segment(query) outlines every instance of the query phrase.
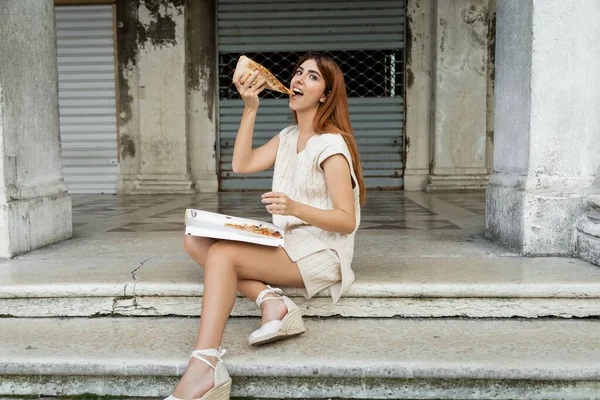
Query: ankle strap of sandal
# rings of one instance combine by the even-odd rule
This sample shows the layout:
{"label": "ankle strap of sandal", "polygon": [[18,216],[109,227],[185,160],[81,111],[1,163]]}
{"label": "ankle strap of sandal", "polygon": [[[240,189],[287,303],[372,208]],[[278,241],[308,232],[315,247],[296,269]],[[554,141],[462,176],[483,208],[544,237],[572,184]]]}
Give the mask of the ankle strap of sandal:
{"label": "ankle strap of sandal", "polygon": [[196,350],[192,351],[190,358],[196,358],[202,361],[214,369],[216,369],[216,366],[213,366],[211,362],[201,356],[217,357],[218,362],[222,362],[222,356],[227,352],[219,346],[219,349],[208,349]]}
{"label": "ankle strap of sandal", "polygon": [[[264,290],[260,292],[258,296],[257,295],[256,303],[259,307],[264,301],[273,300],[282,300],[282,297],[280,296],[283,292],[282,290],[278,288],[274,288],[268,285],[267,284],[267,289]],[[265,297],[265,296],[270,293],[277,295],[276,297]]]}

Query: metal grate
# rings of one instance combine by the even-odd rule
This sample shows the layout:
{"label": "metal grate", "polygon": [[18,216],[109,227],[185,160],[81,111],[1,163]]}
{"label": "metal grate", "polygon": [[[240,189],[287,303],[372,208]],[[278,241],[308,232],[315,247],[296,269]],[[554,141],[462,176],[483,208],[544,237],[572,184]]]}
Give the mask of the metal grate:
{"label": "metal grate", "polygon": [[[403,51],[399,50],[370,50],[325,52],[338,63],[344,75],[349,97],[354,98],[385,97],[397,97],[402,95],[403,91],[404,68]],[[305,52],[263,52],[259,53],[243,53],[248,57],[268,68],[285,86],[289,85],[295,63]],[[239,99],[240,97],[232,81],[233,74],[238,59],[241,53],[227,53],[219,55],[219,87],[220,99]],[[272,91],[266,91],[261,94],[261,98],[286,98],[287,95]]]}
{"label": "metal grate", "polygon": [[[401,188],[403,180],[404,80],[405,0],[305,0],[299,3],[286,0],[217,0],[217,43],[219,55],[219,115],[218,119],[220,190],[266,190],[272,186],[272,171],[263,171],[249,175],[233,173],[232,163],[233,148],[244,106],[232,81],[233,71],[240,55],[244,54],[268,68],[285,85],[289,86],[296,61],[308,51],[321,52],[331,55],[341,68],[344,75],[349,99],[348,104],[353,131],[358,144],[367,188]],[[283,128],[294,123],[286,95],[266,90],[261,95],[261,108],[254,127],[253,146],[259,146],[267,142]]]}

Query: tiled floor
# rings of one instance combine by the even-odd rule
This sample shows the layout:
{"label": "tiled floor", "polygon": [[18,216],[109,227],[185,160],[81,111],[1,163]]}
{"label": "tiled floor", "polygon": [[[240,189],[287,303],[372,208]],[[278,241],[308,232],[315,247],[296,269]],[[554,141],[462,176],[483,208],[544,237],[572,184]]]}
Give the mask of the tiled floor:
{"label": "tiled floor", "polygon": [[[183,231],[183,217],[186,208],[194,208],[231,215],[269,221],[271,218],[260,201],[260,194],[251,192],[226,192],[188,196],[165,195],[141,196],[83,195],[73,195],[73,218],[75,233],[124,232],[156,232]],[[367,205],[363,208],[360,229],[367,230],[404,230],[408,229],[429,230],[440,230],[472,228],[474,223],[478,226],[483,226],[485,211],[485,191],[432,194],[417,192],[385,191],[369,192]],[[469,224],[457,224],[457,220],[463,221],[470,220]]]}
{"label": "tiled floor", "polygon": [[485,215],[485,191],[477,191],[475,192],[468,192],[457,195],[457,193],[440,193],[435,195],[435,197],[448,202],[452,204],[473,212],[479,214]]}

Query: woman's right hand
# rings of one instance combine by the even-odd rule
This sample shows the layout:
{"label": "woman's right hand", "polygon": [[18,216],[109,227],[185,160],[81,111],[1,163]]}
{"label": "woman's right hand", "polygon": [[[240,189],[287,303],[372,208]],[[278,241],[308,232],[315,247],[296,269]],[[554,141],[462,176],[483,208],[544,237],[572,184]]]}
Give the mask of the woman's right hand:
{"label": "woman's right hand", "polygon": [[255,82],[256,78],[258,75],[258,71],[254,71],[246,80],[243,84],[240,81],[242,73],[235,77],[233,81],[237,89],[245,103],[246,108],[257,109],[259,105],[259,99],[258,94],[264,90],[266,79],[261,79]]}

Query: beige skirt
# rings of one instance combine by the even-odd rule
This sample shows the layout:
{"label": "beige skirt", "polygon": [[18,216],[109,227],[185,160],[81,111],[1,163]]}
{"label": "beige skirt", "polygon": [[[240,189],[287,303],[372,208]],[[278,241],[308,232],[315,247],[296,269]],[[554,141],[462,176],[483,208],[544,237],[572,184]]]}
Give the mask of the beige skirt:
{"label": "beige skirt", "polygon": [[342,278],[340,261],[335,251],[328,249],[311,254],[296,261],[304,282],[305,288],[297,288],[300,293],[308,299],[312,298],[317,293],[341,281]]}

